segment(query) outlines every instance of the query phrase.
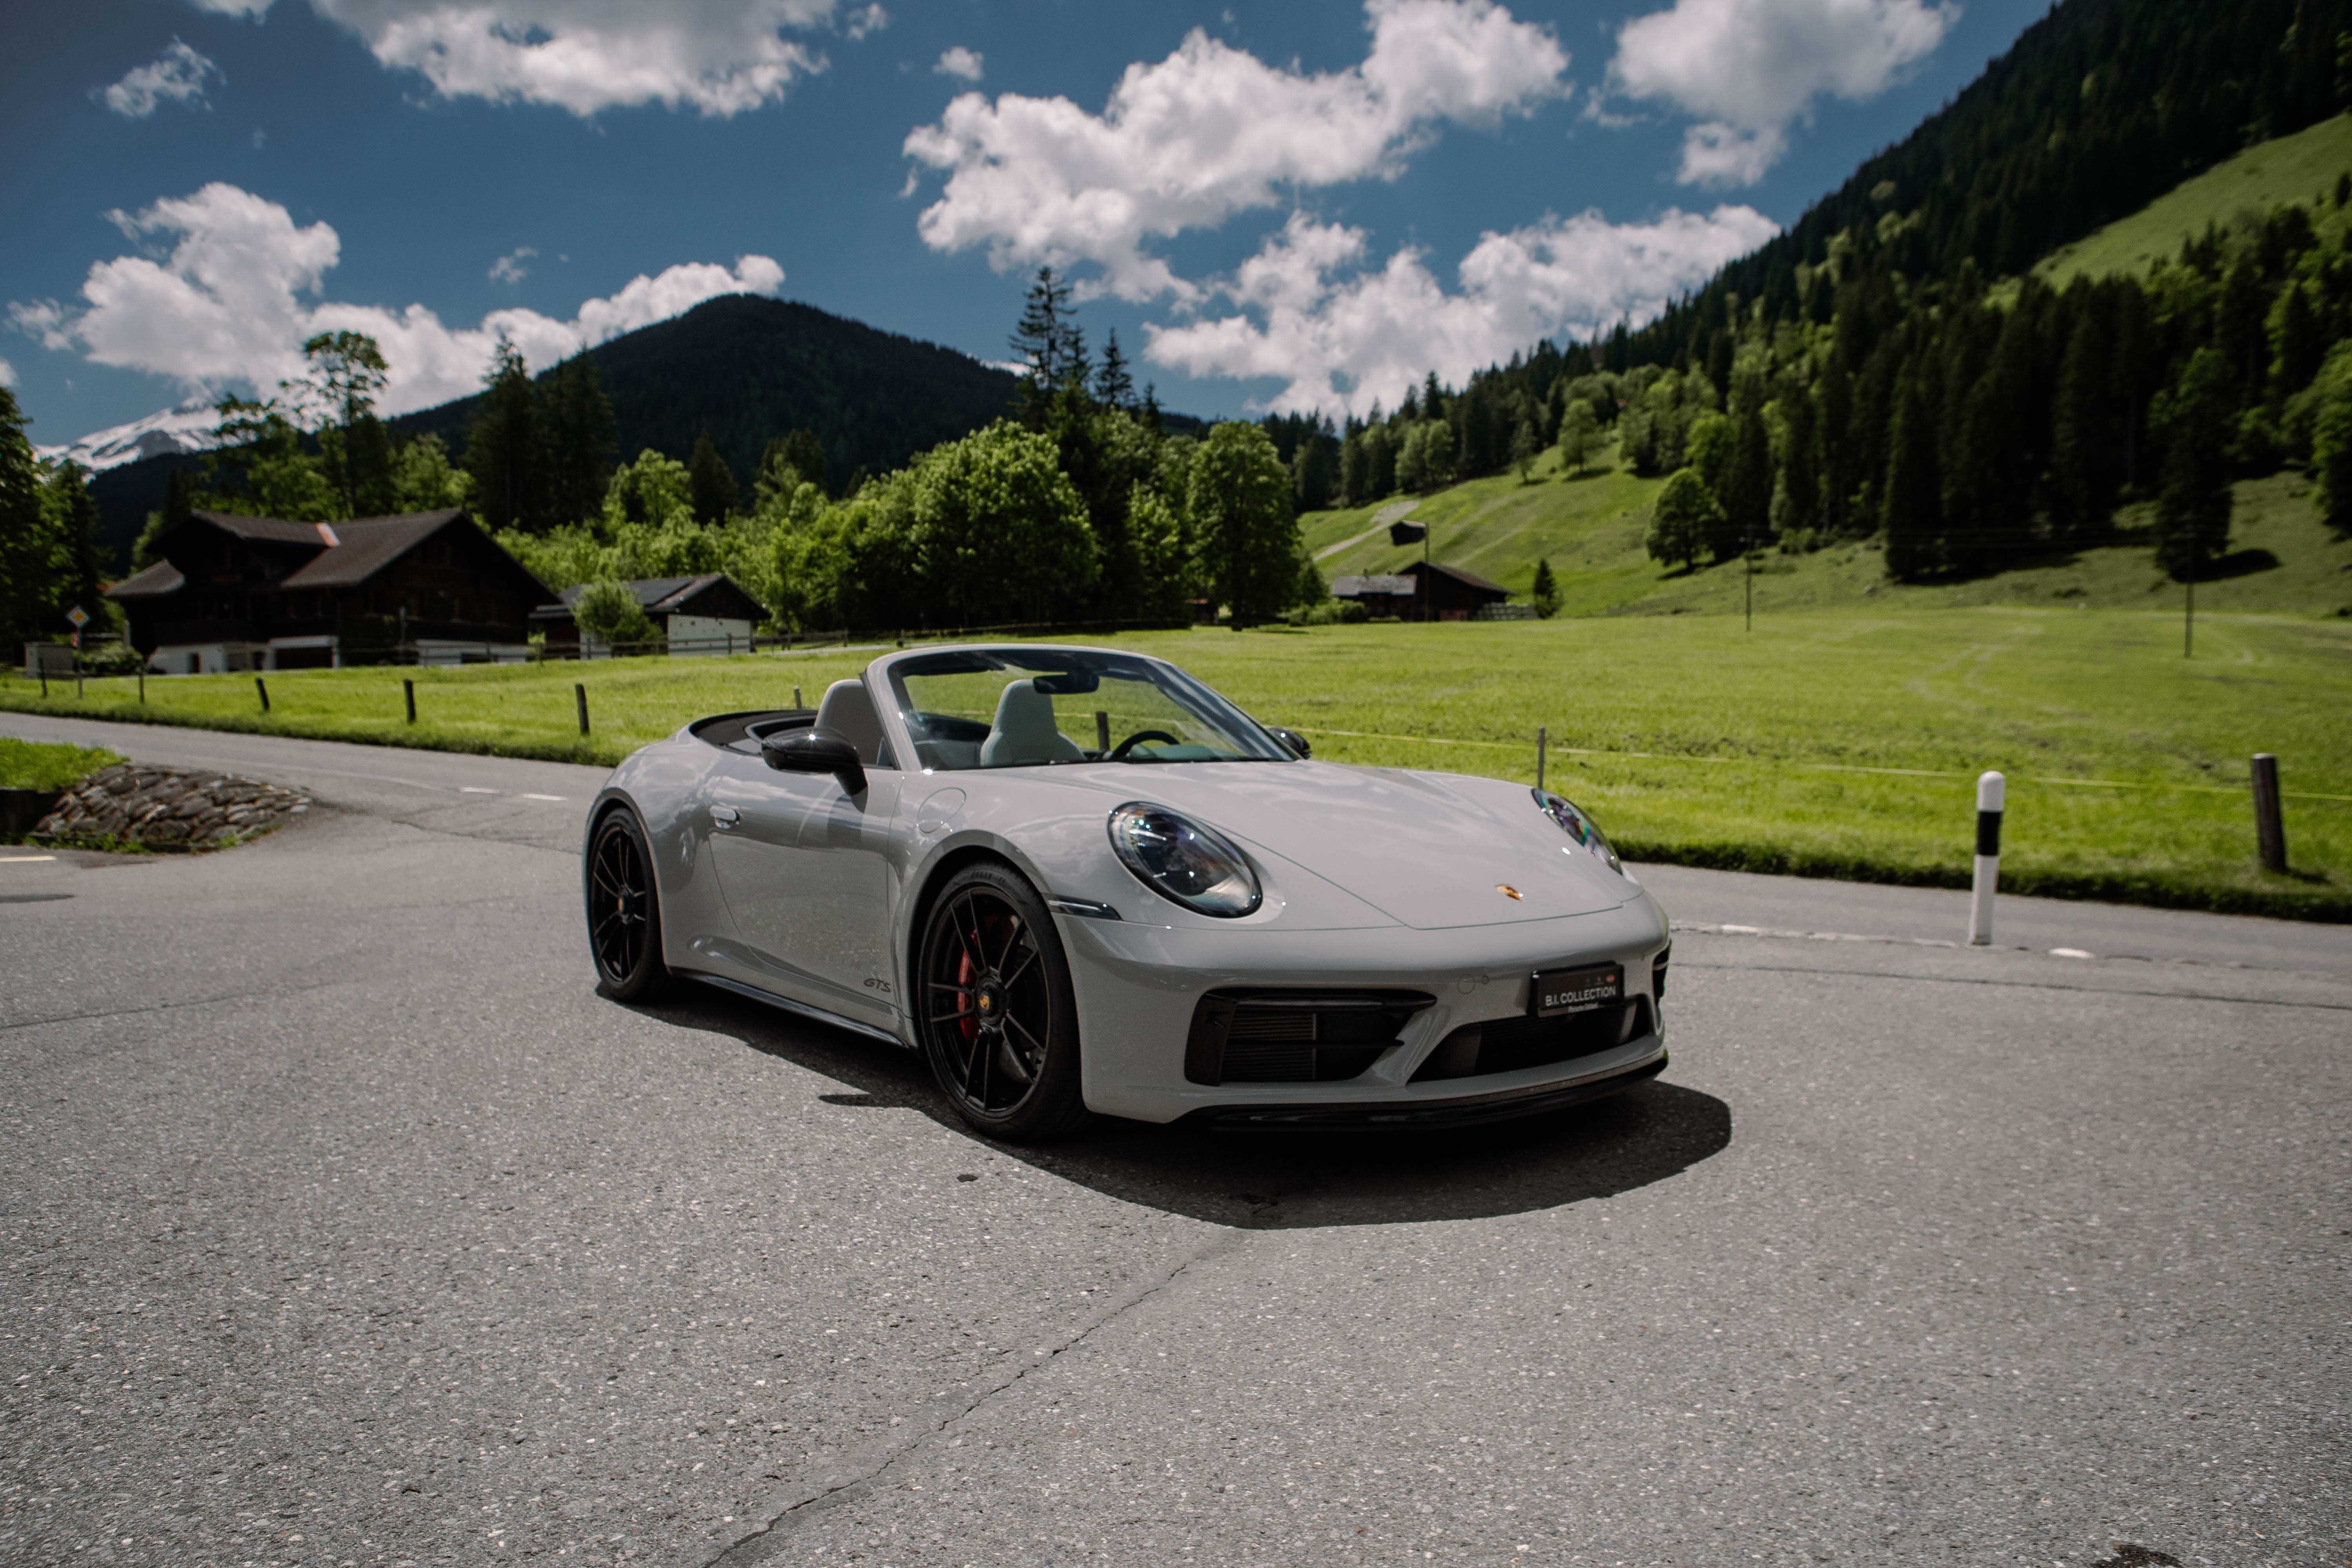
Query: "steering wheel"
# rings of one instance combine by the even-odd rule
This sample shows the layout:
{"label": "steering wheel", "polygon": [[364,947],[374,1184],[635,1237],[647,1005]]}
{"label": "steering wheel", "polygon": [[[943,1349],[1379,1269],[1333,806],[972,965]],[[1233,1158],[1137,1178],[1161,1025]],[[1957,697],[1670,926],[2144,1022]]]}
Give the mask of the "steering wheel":
{"label": "steering wheel", "polygon": [[1123,761],[1131,748],[1142,742],[1154,741],[1174,745],[1182,743],[1179,737],[1160,730],[1141,730],[1129,735],[1106,754],[1108,760]]}

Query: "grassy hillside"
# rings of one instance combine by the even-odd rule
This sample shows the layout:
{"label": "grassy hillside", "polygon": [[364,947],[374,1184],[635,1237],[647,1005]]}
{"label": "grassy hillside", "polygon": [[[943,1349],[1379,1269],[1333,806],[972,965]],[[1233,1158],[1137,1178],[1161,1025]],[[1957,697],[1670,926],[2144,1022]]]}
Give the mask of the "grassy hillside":
{"label": "grassy hillside", "polygon": [[2137,211],[2050,254],[2032,269],[2046,281],[2060,288],[2075,277],[2146,272],[2157,258],[2178,259],[2183,241],[2203,233],[2210,223],[2225,230],[2241,213],[2263,216],[2280,205],[2299,204],[2309,209],[2322,236],[2332,240],[2352,215],[2334,205],[2334,190],[2339,176],[2352,172],[2352,115],[2339,115],[2297,132],[2262,142],[2186,181]]}
{"label": "grassy hillside", "polygon": [[[1722,615],[1149,634],[1116,640],[1178,660],[1266,720],[1300,726],[1326,759],[1532,779],[1534,730],[1548,726],[1553,748],[1549,782],[1588,805],[1636,857],[1755,869],[1961,886],[1969,868],[1973,776],[1996,766],[2012,778],[2004,881],[2016,890],[2352,921],[2352,620],[2223,614],[2201,618],[2197,658],[2180,658],[2175,614],[2042,606],[1759,614],[1753,633]],[[719,659],[644,659],[533,667],[285,672],[268,677],[273,711],[261,715],[249,676],[151,679],[143,708],[130,680],[92,681],[79,701],[59,682],[47,700],[21,678],[0,679],[0,708],[605,763],[702,713],[778,703],[863,666],[872,652]],[[2263,749],[2281,755],[2293,875],[2271,878],[2254,868],[2246,757]],[[571,687],[586,684],[594,734],[577,736]],[[417,680],[418,725],[403,721],[402,677]]]}
{"label": "grassy hillside", "polygon": [[[1684,573],[1652,561],[1643,548],[1649,504],[1663,481],[1641,479],[1610,466],[1578,479],[1560,472],[1554,452],[1527,485],[1511,474],[1458,485],[1423,500],[1410,515],[1431,523],[1433,558],[1478,572],[1525,597],[1538,558],[1549,558],[1563,596],[1563,616],[1738,613],[1750,586],[1738,562]],[[1888,583],[1876,548],[1852,542],[1810,554],[1769,554],[1752,584],[1758,614],[1838,608],[1949,608],[1998,605],[2179,611],[2184,591],[2156,571],[2146,534],[2148,508],[2145,503],[2120,513],[2116,543],[2056,553],[1996,576],[1918,585]],[[2352,541],[2332,536],[2321,521],[2305,478],[2284,473],[2236,485],[2231,553],[2198,590],[2200,610],[2352,617]],[[1325,575],[1388,572],[1420,557],[1420,546],[1391,547],[1374,507],[1307,514],[1301,528]]]}

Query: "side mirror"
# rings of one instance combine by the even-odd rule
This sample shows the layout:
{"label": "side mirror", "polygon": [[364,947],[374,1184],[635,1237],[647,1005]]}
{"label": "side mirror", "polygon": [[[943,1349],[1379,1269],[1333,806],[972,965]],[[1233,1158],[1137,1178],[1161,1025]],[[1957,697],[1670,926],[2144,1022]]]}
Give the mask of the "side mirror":
{"label": "side mirror", "polygon": [[867,783],[856,748],[850,740],[835,730],[794,729],[761,740],[761,758],[771,769],[785,772],[834,774],[845,793],[855,795],[865,791]]}
{"label": "side mirror", "polygon": [[1267,726],[1270,732],[1302,760],[1311,757],[1311,749],[1305,736],[1297,731],[1282,726]]}

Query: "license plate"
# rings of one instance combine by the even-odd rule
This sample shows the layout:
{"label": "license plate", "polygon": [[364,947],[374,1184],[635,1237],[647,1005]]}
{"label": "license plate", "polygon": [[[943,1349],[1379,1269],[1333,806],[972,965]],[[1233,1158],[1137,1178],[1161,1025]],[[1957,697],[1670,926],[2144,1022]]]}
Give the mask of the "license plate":
{"label": "license plate", "polygon": [[1534,1014],[1541,1018],[1591,1011],[1623,1001],[1623,966],[1612,964],[1539,972],[1534,977],[1532,994]]}

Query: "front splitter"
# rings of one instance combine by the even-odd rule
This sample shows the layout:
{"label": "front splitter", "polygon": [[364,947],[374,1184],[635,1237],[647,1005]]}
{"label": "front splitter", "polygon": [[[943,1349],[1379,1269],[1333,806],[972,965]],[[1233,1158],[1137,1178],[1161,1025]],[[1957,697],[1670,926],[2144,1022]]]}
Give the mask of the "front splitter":
{"label": "front splitter", "polygon": [[1265,1130],[1411,1131],[1476,1125],[1542,1114],[1619,1093],[1664,1072],[1669,1060],[1663,1051],[1656,1058],[1608,1077],[1554,1089],[1538,1088],[1433,1101],[1308,1106],[1223,1106],[1202,1108],[1178,1119],[1180,1124],[1229,1131]]}

